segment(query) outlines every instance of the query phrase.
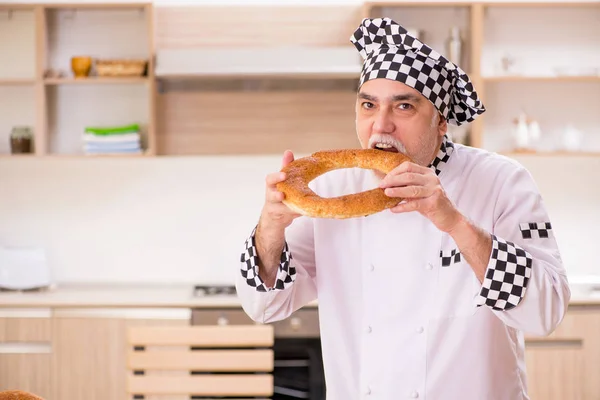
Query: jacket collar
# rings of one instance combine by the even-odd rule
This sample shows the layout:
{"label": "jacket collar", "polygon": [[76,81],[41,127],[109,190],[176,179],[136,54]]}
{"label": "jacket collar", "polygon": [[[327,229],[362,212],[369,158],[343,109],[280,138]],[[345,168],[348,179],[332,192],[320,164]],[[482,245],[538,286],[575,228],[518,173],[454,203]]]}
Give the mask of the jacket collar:
{"label": "jacket collar", "polygon": [[444,135],[443,139],[437,154],[433,161],[429,166],[431,168],[435,171],[436,175],[440,175],[449,159],[454,149],[454,145],[452,141],[450,141],[447,135]]}

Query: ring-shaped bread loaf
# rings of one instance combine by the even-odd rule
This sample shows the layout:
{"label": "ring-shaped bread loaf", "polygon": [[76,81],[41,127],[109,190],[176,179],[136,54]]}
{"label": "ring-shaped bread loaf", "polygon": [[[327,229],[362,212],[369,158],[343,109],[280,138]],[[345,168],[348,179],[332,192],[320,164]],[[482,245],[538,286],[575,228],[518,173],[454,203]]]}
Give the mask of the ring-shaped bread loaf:
{"label": "ring-shaped bread loaf", "polygon": [[38,396],[31,393],[19,390],[8,390],[0,392],[0,400],[44,400]]}
{"label": "ring-shaped bread loaf", "polygon": [[357,193],[327,198],[321,197],[308,187],[309,183],[318,176],[333,170],[345,168],[360,168],[376,170],[386,174],[405,161],[412,161],[409,157],[403,154],[374,149],[352,149],[348,150],[334,150],[320,151],[308,156],[295,160],[280,170],[286,174],[286,179],[276,185],[277,189],[285,194],[283,203],[293,211],[305,216],[320,218],[329,218],[342,219],[367,216],[395,206],[403,200],[400,198],[387,196],[382,188],[377,188]]}

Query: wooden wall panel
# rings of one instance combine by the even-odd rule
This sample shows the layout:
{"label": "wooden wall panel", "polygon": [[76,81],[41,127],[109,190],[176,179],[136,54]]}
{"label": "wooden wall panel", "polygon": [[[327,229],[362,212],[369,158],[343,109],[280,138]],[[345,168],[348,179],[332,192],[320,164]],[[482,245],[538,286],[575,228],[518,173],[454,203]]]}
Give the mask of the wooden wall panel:
{"label": "wooden wall panel", "polygon": [[355,128],[355,91],[340,91],[226,92],[176,91],[163,93],[159,98],[159,117],[158,150],[159,154],[187,155],[192,154],[266,154],[281,153],[289,148],[296,153],[308,153],[324,149],[355,148],[359,146]]}
{"label": "wooden wall panel", "polygon": [[156,45],[158,49],[206,46],[269,46],[314,45],[326,46],[339,45],[350,45],[349,38],[362,19],[362,7],[355,6],[320,6],[316,7],[296,6],[252,6],[236,8],[236,12],[232,12],[230,7],[207,6],[203,7],[186,6],[176,7],[156,7]]}

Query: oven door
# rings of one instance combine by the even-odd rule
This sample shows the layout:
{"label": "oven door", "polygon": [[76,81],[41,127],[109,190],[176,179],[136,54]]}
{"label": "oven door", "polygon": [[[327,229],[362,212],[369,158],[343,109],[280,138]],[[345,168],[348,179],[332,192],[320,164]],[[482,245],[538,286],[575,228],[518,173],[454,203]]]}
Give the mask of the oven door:
{"label": "oven door", "polygon": [[273,399],[282,400],[300,399],[325,400],[325,388],[320,338],[281,338],[275,340],[274,351],[275,357],[273,374],[274,378],[274,394]]}

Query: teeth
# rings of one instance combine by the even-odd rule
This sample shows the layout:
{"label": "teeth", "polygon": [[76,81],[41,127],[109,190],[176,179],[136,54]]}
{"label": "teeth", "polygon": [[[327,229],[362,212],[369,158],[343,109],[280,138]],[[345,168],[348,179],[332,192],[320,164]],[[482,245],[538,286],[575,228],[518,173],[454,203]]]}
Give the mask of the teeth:
{"label": "teeth", "polygon": [[392,145],[384,143],[378,143],[374,146],[377,148],[384,149],[388,149],[393,147]]}

